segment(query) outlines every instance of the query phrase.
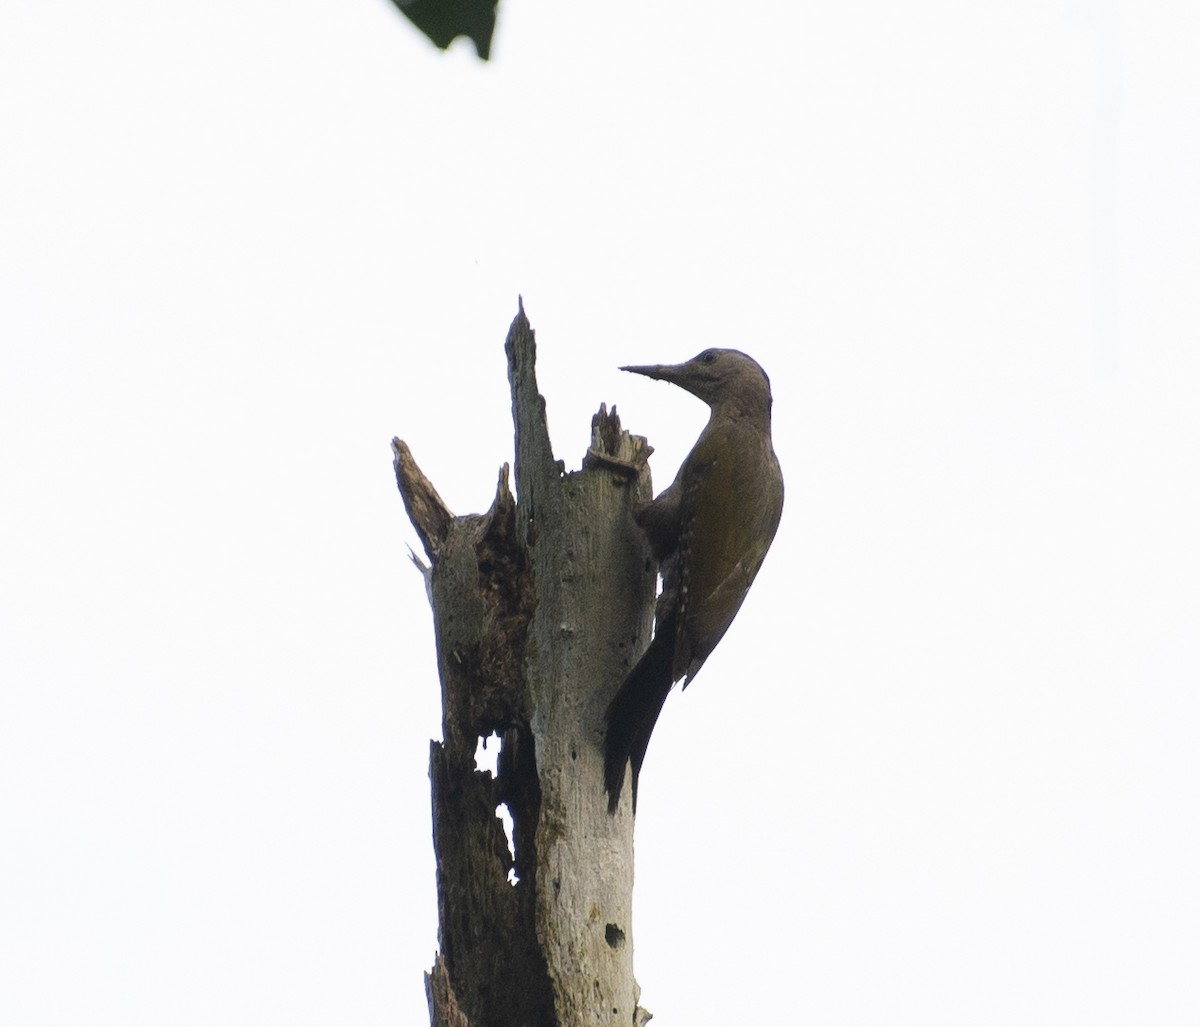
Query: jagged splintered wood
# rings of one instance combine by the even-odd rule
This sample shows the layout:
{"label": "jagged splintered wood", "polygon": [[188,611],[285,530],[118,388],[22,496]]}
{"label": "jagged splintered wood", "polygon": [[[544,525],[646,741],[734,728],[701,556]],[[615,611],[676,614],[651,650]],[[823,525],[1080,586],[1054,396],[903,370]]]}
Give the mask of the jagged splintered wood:
{"label": "jagged splintered wood", "polygon": [[[633,824],[627,797],[616,816],[607,814],[603,780],[604,711],[650,637],[657,569],[630,512],[632,500],[650,498],[646,440],[622,431],[615,411],[599,407],[582,471],[566,473],[551,451],[543,397],[536,390],[534,335],[521,305],[504,344],[514,413],[516,499],[510,490],[508,466],[502,467],[492,508],[485,514],[453,517],[402,441],[393,439],[395,471],[405,506],[431,563],[425,571],[433,609],[443,708],[443,741],[431,743],[430,769],[441,949],[425,982],[433,1027],[624,1027],[645,1023],[632,965]],[[476,768],[476,745],[494,733],[501,737],[496,774]],[[496,811],[506,805],[512,819],[512,850]]]}

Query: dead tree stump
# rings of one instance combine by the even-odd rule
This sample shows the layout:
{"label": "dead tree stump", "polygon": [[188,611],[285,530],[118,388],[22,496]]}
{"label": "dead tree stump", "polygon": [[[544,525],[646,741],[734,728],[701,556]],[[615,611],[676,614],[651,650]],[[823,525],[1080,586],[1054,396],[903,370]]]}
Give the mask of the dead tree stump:
{"label": "dead tree stump", "polygon": [[[627,1027],[646,1021],[632,967],[633,824],[627,793],[615,817],[607,813],[603,781],[604,711],[651,635],[657,567],[630,513],[632,499],[647,500],[651,491],[646,440],[622,431],[616,413],[602,406],[593,420],[589,454],[581,471],[566,473],[551,449],[543,397],[536,391],[534,334],[521,307],[505,341],[515,430],[516,499],[510,490],[508,466],[502,467],[494,501],[486,515],[452,516],[401,440],[393,439],[395,470],[403,500],[431,564],[423,568],[433,610],[443,709],[443,740],[431,744],[430,770],[437,877],[440,952],[425,980],[433,1027]],[[496,733],[500,740],[496,775],[476,767],[477,745]],[[497,812],[502,806],[512,815],[512,848]]]}

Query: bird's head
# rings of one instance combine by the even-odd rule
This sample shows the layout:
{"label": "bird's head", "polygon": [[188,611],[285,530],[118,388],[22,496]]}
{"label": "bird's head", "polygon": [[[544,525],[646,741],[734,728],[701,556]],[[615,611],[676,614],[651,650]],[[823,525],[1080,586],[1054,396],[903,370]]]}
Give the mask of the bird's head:
{"label": "bird's head", "polygon": [[619,369],[675,384],[703,400],[712,408],[732,403],[747,412],[763,412],[769,415],[772,400],[769,379],[759,364],[746,354],[734,349],[709,348],[682,364],[625,366]]}

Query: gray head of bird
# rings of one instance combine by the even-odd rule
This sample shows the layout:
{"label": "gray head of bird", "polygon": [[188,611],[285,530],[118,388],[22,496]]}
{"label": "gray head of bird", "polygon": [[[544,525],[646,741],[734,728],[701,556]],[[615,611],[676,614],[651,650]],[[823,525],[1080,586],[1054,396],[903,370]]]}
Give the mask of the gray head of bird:
{"label": "gray head of bird", "polygon": [[624,366],[619,369],[675,384],[703,400],[715,410],[720,406],[733,406],[745,413],[764,413],[769,416],[772,401],[769,378],[759,364],[745,353],[732,349],[709,348],[682,364]]}

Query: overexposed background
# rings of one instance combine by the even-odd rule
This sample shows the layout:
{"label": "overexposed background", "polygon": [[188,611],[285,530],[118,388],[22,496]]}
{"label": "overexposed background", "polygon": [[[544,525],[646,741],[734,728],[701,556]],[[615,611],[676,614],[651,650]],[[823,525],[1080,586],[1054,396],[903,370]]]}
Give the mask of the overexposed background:
{"label": "overexposed background", "polygon": [[577,468],[602,399],[653,443],[657,486],[667,484],[704,421],[703,405],[678,390],[618,373],[618,364],[679,361],[712,344],[745,348],[771,373],[788,501],[777,542],[739,620],[689,692],[669,700],[641,780],[635,962],[656,1025],[1193,1025],[1200,1021],[1200,200],[1200,6],[1080,0],[759,5],[502,2],[492,64],[480,64],[467,41],[439,54],[385,0],[0,6],[0,1022],[15,1025],[406,1025],[427,1022],[421,978],[437,944],[426,756],[440,722],[430,616],[390,463],[390,436],[405,437],[455,513],[485,509],[512,444],[502,342],[521,292],[539,339],[539,372],[558,455]]}

